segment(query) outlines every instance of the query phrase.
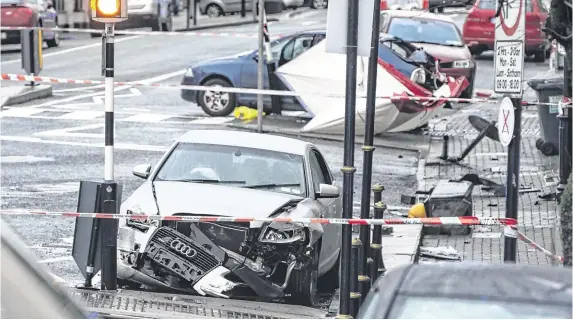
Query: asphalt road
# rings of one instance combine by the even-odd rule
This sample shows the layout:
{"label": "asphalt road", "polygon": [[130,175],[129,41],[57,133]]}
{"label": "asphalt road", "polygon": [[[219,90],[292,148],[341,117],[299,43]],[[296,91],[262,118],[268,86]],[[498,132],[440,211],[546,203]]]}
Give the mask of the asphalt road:
{"label": "asphalt road", "polygon": [[[57,211],[76,211],[79,180],[101,180],[103,176],[103,88],[56,85],[54,89],[54,97],[4,109],[1,113],[2,208]],[[131,175],[132,166],[143,163],[155,163],[173,140],[191,128],[220,127],[222,121],[206,118],[200,109],[182,100],[177,90],[119,87],[115,102],[117,113],[115,171],[116,180],[123,185],[124,199],[143,181]],[[186,68],[193,62],[230,55],[257,47],[257,38],[222,37],[214,38],[180,36],[121,36],[116,39],[116,80],[121,81],[144,81],[167,84],[178,84]],[[54,274],[68,281],[81,280],[81,276],[71,258],[71,239],[73,232],[73,219],[33,216],[3,216],[23,237],[42,263],[50,267]],[[44,68],[41,75],[60,78],[100,80],[101,39],[91,39],[88,34],[74,34],[73,39],[62,41],[61,47],[44,51]],[[384,183],[387,188],[384,197],[388,204],[399,205],[400,194],[414,192],[417,153],[376,148],[373,181]],[[270,23],[269,28],[272,35],[306,29],[325,28],[327,11],[311,11],[294,19]],[[338,180],[341,182],[342,148],[340,143],[315,141],[323,152]],[[476,88],[492,89],[493,62],[490,57],[478,61]],[[20,73],[19,52],[2,51],[2,73]],[[362,153],[356,148],[356,164],[358,168],[356,176],[354,202],[360,200]],[[547,70],[547,64],[526,63],[525,77],[532,77]],[[256,25],[208,30],[214,32],[255,33]],[[451,17],[461,25],[465,15],[455,12]],[[1,85],[15,85],[4,81]],[[223,195],[212,195],[216,200]]]}

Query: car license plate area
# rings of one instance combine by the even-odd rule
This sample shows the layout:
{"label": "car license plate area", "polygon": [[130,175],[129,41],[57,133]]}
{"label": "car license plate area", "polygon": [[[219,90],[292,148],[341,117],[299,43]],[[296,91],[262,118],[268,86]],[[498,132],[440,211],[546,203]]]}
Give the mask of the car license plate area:
{"label": "car license plate area", "polygon": [[151,259],[163,267],[176,274],[188,281],[193,285],[205,274],[199,268],[179,257],[156,243],[150,243],[148,254]]}
{"label": "car license plate area", "polygon": [[2,32],[1,35],[1,39],[3,40],[7,39],[7,35],[6,32]]}

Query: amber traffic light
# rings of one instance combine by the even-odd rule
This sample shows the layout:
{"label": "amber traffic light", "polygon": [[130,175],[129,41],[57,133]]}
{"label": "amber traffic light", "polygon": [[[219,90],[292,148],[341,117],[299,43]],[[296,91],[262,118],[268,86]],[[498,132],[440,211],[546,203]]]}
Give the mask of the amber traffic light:
{"label": "amber traffic light", "polygon": [[90,5],[92,13],[92,19],[99,22],[110,23],[119,22],[127,19],[127,0],[91,0]]}

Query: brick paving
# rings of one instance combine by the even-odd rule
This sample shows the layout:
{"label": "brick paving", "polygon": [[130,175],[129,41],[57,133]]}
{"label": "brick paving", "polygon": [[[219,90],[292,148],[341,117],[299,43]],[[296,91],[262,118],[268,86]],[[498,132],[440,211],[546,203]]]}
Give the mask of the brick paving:
{"label": "brick paving", "polygon": [[[474,114],[490,121],[497,120],[498,104],[480,104],[471,109],[430,123],[430,147],[424,163],[424,172],[420,190],[429,191],[440,179],[458,179],[468,173],[474,173],[498,183],[505,184],[507,167],[507,149],[498,142],[485,137],[463,161],[464,166],[444,162],[437,158],[441,155],[444,135],[449,135],[449,157],[458,156],[462,151],[478,134],[467,120],[469,115]],[[521,163],[520,182],[521,188],[538,188],[540,192],[523,193],[519,195],[518,214],[519,230],[532,240],[548,250],[561,255],[561,247],[558,236],[559,215],[557,202],[539,199],[540,195],[555,192],[556,184],[548,183],[548,177],[553,177],[557,182],[558,166],[558,157],[546,157],[536,149],[535,142],[540,133],[536,106],[524,109],[522,126]],[[471,235],[423,235],[423,247],[435,247],[450,246],[456,249],[464,260],[498,263],[503,263],[503,229],[499,227],[491,227],[475,226]],[[505,197],[495,197],[492,192],[482,190],[481,186],[474,186],[473,197],[473,212],[476,217],[505,217]],[[519,240],[517,256],[518,263],[539,264],[551,264],[552,260]]]}

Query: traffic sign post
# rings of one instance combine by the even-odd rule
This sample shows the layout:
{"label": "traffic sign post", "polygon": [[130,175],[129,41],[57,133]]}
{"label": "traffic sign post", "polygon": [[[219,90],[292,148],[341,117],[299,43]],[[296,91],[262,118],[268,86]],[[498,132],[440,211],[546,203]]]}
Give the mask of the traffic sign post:
{"label": "traffic sign post", "polygon": [[[525,0],[498,0],[495,24],[495,57],[494,92],[506,95],[501,103],[498,118],[498,130],[501,143],[508,148],[508,160],[506,190],[506,218],[517,218],[521,133],[521,114],[522,110],[521,103],[523,91],[523,75],[525,44],[525,28],[526,6]],[[510,229],[505,228],[504,237],[504,262],[516,262],[516,255],[517,235]]]}

